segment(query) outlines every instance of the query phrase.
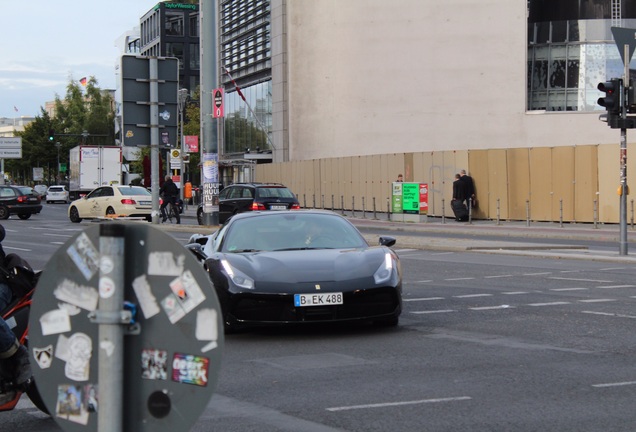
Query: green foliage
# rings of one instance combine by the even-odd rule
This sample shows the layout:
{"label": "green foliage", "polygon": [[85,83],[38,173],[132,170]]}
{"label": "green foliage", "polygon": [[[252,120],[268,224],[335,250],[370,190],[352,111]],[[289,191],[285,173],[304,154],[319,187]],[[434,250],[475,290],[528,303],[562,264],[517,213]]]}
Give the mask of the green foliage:
{"label": "green foliage", "polygon": [[[45,172],[45,182],[54,183],[57,173],[58,151],[60,163],[68,166],[69,150],[79,144],[102,145],[115,145],[113,99],[110,93],[99,88],[95,77],[90,77],[85,88],[72,79],[68,82],[66,95],[63,100],[56,94],[55,101],[55,114],[53,118],[44,110],[18,135],[22,137],[22,159],[7,160],[5,170],[16,183],[32,184],[32,167],[43,167]],[[48,143],[48,133],[51,128],[55,131],[55,144]]]}

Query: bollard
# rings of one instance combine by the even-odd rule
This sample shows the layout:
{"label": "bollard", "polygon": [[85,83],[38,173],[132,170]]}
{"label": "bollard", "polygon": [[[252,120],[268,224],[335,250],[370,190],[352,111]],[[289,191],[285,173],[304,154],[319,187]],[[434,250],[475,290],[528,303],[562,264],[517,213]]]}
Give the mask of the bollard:
{"label": "bollard", "polygon": [[343,217],[345,213],[344,204],[344,198],[341,194],[341,210]]}
{"label": "bollard", "polygon": [[497,198],[497,202],[496,217],[496,225],[500,225],[500,200],[501,199]]}
{"label": "bollard", "polygon": [[355,217],[355,198],[356,197],[352,196],[352,204],[351,213],[351,217]]}
{"label": "bollard", "polygon": [[632,198],[631,203],[631,227],[633,230],[634,224],[634,201]]}
{"label": "bollard", "polygon": [[597,200],[594,200],[593,203],[593,212],[594,224],[594,228],[597,229],[598,227],[597,207]]}
{"label": "bollard", "polygon": [[365,219],[366,219],[365,202],[365,198],[363,195],[362,200],[362,218]]}
{"label": "bollard", "polygon": [[560,223],[560,227],[563,227],[563,199],[560,199],[560,214],[559,219]]}
{"label": "bollard", "polygon": [[390,221],[391,221],[391,217],[390,208],[389,200],[387,197],[387,220]]}
{"label": "bollard", "polygon": [[467,199],[468,209],[468,223],[471,224],[472,224],[472,199],[470,198]]}
{"label": "bollard", "polygon": [[303,208],[307,208],[306,203],[306,196],[307,195],[303,194]]}
{"label": "bollard", "polygon": [[376,201],[374,196],[373,199],[373,219],[376,220],[377,220],[376,207]]}
{"label": "bollard", "polygon": [[331,211],[334,211],[335,209],[334,200],[334,196],[332,193],[331,198]]}
{"label": "bollard", "polygon": [[325,210],[325,205],[324,194],[322,194],[321,197],[321,209]]}
{"label": "bollard", "polygon": [[445,200],[446,199],[442,198],[442,224],[445,224]]}
{"label": "bollard", "polygon": [[526,226],[530,227],[530,215],[529,200],[526,200]]}

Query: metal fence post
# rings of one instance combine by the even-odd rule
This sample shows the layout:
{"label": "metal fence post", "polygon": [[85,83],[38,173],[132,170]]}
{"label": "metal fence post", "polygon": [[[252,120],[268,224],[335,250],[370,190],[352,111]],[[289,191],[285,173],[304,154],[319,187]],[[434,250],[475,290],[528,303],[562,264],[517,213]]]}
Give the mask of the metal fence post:
{"label": "metal fence post", "polygon": [[376,200],[374,196],[373,199],[373,219],[376,220],[377,220],[376,209]]}
{"label": "metal fence post", "polygon": [[344,204],[344,198],[341,194],[341,210],[343,217],[345,213]]}
{"label": "metal fence post", "polygon": [[560,199],[560,214],[559,219],[560,223],[560,227],[563,227],[563,199]]}
{"label": "metal fence post", "polygon": [[365,198],[363,195],[362,200],[362,218],[365,219],[366,219],[365,202]]}
{"label": "metal fence post", "polygon": [[356,197],[352,196],[352,204],[351,213],[351,217],[355,217],[355,198]]}
{"label": "metal fence post", "polygon": [[498,197],[496,201],[497,202],[496,215],[496,225],[500,225],[500,200]]}
{"label": "metal fence post", "polygon": [[445,200],[446,199],[442,198],[442,224],[445,224]]}
{"label": "metal fence post", "polygon": [[597,200],[594,200],[593,203],[593,212],[594,224],[594,228],[597,229],[598,227],[598,223],[597,204]]}
{"label": "metal fence post", "polygon": [[529,200],[526,200],[526,226],[530,226],[530,213]]}

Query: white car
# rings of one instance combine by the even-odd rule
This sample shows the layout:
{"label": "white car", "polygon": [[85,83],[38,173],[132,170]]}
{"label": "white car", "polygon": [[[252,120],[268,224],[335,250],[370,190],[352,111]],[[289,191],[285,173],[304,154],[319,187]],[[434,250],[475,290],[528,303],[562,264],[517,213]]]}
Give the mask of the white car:
{"label": "white car", "polygon": [[42,196],[46,195],[47,190],[48,188],[46,185],[42,184],[37,184],[39,185],[35,185],[33,188],[38,194]]}
{"label": "white car", "polygon": [[69,206],[68,215],[71,222],[78,223],[83,219],[111,217],[114,216],[137,217],[142,217],[149,221],[151,220],[152,204],[152,195],[148,190],[140,186],[114,185],[110,186],[102,186],[95,189],[85,196],[72,202]]}
{"label": "white car", "polygon": [[61,185],[51,185],[46,192],[46,202],[48,203],[60,201],[65,203],[69,203],[69,192],[67,191],[65,186]]}

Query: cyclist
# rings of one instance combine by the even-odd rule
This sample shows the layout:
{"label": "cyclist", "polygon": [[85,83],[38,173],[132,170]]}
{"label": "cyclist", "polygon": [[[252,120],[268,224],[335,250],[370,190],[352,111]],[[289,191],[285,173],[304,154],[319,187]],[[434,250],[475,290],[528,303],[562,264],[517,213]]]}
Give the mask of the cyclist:
{"label": "cyclist", "polygon": [[176,219],[176,223],[180,225],[180,216],[178,211],[176,208],[176,201],[179,194],[179,190],[173,181],[170,175],[166,175],[164,184],[161,187],[159,193],[163,200],[160,209],[161,214],[162,218],[162,222],[166,222],[167,218],[166,209],[167,205],[171,205],[174,211],[173,212]]}

